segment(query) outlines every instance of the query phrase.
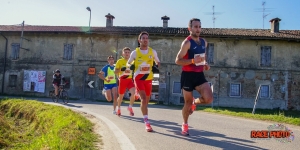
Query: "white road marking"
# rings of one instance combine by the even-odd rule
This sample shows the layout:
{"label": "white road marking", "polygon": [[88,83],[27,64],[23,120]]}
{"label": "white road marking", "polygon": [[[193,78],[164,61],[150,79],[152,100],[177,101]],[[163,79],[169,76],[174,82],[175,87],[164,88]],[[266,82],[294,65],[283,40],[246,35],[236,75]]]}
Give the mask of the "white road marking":
{"label": "white road marking", "polygon": [[126,135],[111,121],[105,117],[95,113],[85,110],[73,108],[70,109],[75,109],[80,111],[85,112],[92,115],[105,122],[110,130],[112,131],[117,139],[118,142],[122,150],[136,150],[135,146],[132,143]]}

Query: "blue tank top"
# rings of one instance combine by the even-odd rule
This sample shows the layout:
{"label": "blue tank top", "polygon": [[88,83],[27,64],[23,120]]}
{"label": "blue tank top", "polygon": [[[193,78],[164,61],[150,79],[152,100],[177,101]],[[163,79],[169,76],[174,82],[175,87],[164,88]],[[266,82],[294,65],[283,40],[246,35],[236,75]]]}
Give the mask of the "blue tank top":
{"label": "blue tank top", "polygon": [[[193,59],[195,54],[198,54],[205,53],[206,48],[205,47],[205,41],[201,38],[199,38],[201,43],[201,45],[199,45],[190,37],[192,36],[188,36],[186,39],[190,41],[190,47],[188,51],[184,57],[182,58],[187,59]],[[194,72],[201,72],[203,71],[203,67],[202,65],[198,66],[197,66],[194,64],[188,64],[190,65],[183,66],[182,69],[183,71]]]}

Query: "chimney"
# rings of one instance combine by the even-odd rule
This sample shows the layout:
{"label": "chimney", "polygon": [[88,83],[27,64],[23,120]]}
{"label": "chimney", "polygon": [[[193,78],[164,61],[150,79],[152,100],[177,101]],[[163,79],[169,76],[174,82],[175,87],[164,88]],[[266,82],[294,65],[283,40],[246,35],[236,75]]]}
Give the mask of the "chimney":
{"label": "chimney", "polygon": [[161,17],[161,20],[163,20],[163,28],[167,28],[168,26],[168,20],[170,20],[170,18],[165,15],[166,16]]}
{"label": "chimney", "polygon": [[279,22],[282,20],[279,18],[274,18],[269,21],[270,23],[271,21],[271,33],[279,33]]}
{"label": "chimney", "polygon": [[106,21],[106,27],[112,27],[113,25],[113,20],[115,17],[109,13],[108,14],[104,16],[107,18]]}

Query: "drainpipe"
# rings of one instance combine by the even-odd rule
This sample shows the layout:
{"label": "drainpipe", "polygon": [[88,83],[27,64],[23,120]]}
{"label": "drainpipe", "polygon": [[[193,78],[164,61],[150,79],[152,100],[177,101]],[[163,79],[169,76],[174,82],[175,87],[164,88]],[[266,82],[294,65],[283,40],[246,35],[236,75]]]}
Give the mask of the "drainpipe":
{"label": "drainpipe", "polygon": [[218,73],[218,99],[217,97],[218,101],[218,110],[219,108],[219,104],[220,98],[219,100],[220,88],[220,74],[221,70],[219,70]]}
{"label": "drainpipe", "polygon": [[2,82],[2,94],[4,94],[4,84],[5,78],[6,66],[7,52],[8,39],[0,32],[1,35],[5,38],[6,42],[5,50],[4,59],[3,75]]}
{"label": "drainpipe", "polygon": [[288,83],[289,77],[288,79],[289,73],[288,71],[285,71],[285,84],[284,82],[285,86],[285,92],[284,90],[285,94],[285,98],[284,96],[285,104],[285,108],[283,109],[287,110],[287,106],[289,99],[288,97],[289,93],[288,87]]}

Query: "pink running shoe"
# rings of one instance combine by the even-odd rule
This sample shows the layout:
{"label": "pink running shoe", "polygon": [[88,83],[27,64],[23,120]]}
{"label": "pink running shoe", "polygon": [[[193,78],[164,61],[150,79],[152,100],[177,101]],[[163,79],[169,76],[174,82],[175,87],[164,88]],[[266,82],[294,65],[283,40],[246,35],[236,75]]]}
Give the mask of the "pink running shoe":
{"label": "pink running shoe", "polygon": [[140,97],[139,94],[135,94],[135,100],[139,100]]}
{"label": "pink running shoe", "polygon": [[193,96],[193,103],[191,107],[190,116],[196,109],[195,98]]}
{"label": "pink running shoe", "polygon": [[182,124],[182,130],[181,134],[187,136],[189,135],[188,126],[188,124]]}
{"label": "pink running shoe", "polygon": [[119,108],[116,113],[116,115],[121,116],[121,112]]}
{"label": "pink running shoe", "polygon": [[152,132],[153,130],[151,126],[150,127],[150,123],[145,123],[146,131],[148,132]]}
{"label": "pink running shoe", "polygon": [[128,110],[130,114],[130,116],[134,116],[134,113],[132,107],[128,107]]}

